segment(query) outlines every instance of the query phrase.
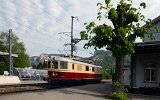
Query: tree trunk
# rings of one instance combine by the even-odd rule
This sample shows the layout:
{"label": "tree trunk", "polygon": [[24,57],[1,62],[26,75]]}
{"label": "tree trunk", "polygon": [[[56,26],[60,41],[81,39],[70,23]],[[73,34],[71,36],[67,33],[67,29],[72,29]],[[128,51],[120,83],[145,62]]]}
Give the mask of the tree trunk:
{"label": "tree trunk", "polygon": [[[116,62],[115,75],[115,82],[118,82],[123,85],[123,75],[124,61],[124,57],[122,56],[118,57],[116,57]],[[123,90],[123,86],[114,86],[114,92],[123,92],[124,88]]]}

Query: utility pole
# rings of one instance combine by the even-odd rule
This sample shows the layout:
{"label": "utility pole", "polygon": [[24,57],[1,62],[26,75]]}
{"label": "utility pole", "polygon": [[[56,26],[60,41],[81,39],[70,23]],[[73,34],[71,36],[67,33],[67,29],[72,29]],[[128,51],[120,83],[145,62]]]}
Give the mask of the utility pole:
{"label": "utility pole", "polygon": [[9,73],[10,76],[13,75],[13,71],[12,60],[12,42],[11,38],[12,34],[11,36],[12,32],[12,29],[9,29],[9,71],[10,75]]}
{"label": "utility pole", "polygon": [[[70,45],[71,47],[71,57],[73,57],[73,52],[75,47],[75,43],[76,44],[82,39],[74,38],[73,37],[73,19],[75,18],[79,18],[76,16],[77,17],[71,16],[71,32],[61,32],[57,34],[64,34],[70,37],[71,37],[71,43],[67,44],[64,45]],[[65,34],[66,33],[71,33],[71,35]]]}
{"label": "utility pole", "polygon": [[73,18],[75,17],[71,16],[71,57],[73,57]]}
{"label": "utility pole", "polygon": [[71,57],[73,57],[73,50],[74,52],[73,47],[74,49],[73,41],[74,43],[73,34],[73,18],[79,18],[76,16],[77,17],[71,16]]}

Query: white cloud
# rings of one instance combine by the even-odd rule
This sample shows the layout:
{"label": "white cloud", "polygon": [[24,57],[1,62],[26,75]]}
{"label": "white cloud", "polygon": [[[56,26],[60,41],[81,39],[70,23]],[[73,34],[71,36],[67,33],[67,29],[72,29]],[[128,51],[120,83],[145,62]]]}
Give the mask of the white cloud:
{"label": "white cloud", "polygon": [[[44,52],[49,53],[59,53],[58,49],[62,50],[63,53],[65,53],[63,44],[64,45],[66,43],[70,43],[70,37],[63,35],[57,34],[60,32],[67,32],[71,31],[71,16],[78,16],[79,20],[79,22],[74,19],[74,37],[79,37],[79,32],[84,29],[83,24],[83,23],[95,20],[96,18],[97,13],[99,10],[97,6],[96,6],[99,1],[104,3],[104,0],[71,0],[1,0],[0,9],[0,26],[2,26],[0,29],[2,31],[10,29],[8,28],[13,28],[13,32],[17,33],[17,34],[20,39],[20,40],[24,42],[26,46],[27,52],[30,55],[39,55],[39,54]],[[147,5],[148,5],[146,9],[142,11],[147,18],[149,18],[154,19],[155,17],[159,16],[160,12],[159,8],[160,2],[159,0],[147,0]],[[79,49],[77,53],[75,53],[76,55],[83,56],[87,56],[91,55],[90,52],[92,52],[93,54],[94,49],[92,48],[88,50],[82,51],[84,50],[83,48],[84,42],[79,42],[77,45]],[[139,5],[140,1],[133,1],[134,5]],[[70,49],[69,45],[68,47],[64,47],[67,49]],[[118,2],[113,0],[114,4]],[[105,20],[106,24],[107,23],[109,22]],[[68,54],[70,54],[69,50],[68,52],[67,50]]]}

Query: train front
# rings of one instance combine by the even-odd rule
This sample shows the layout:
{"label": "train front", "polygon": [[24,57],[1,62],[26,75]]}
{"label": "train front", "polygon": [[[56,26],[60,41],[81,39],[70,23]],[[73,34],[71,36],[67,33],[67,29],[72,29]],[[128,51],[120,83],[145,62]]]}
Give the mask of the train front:
{"label": "train front", "polygon": [[[46,60],[46,62],[45,62],[47,67],[48,73],[47,81],[50,83],[54,84],[60,82],[63,78],[64,74],[63,76],[63,70],[67,69],[67,65],[68,66],[66,61],[61,61],[64,60],[60,57],[51,57],[53,58],[48,58],[50,59]],[[60,67],[61,65],[61,69]]]}

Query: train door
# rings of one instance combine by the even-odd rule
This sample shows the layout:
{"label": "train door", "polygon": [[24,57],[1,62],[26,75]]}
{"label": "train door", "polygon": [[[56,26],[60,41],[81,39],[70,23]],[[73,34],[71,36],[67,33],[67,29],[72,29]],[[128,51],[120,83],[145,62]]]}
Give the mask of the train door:
{"label": "train door", "polygon": [[63,70],[63,72],[61,72],[61,73],[63,77],[63,79],[67,80],[68,78],[69,80],[69,74],[67,68],[68,70],[68,62],[62,61],[60,61],[60,70]]}

